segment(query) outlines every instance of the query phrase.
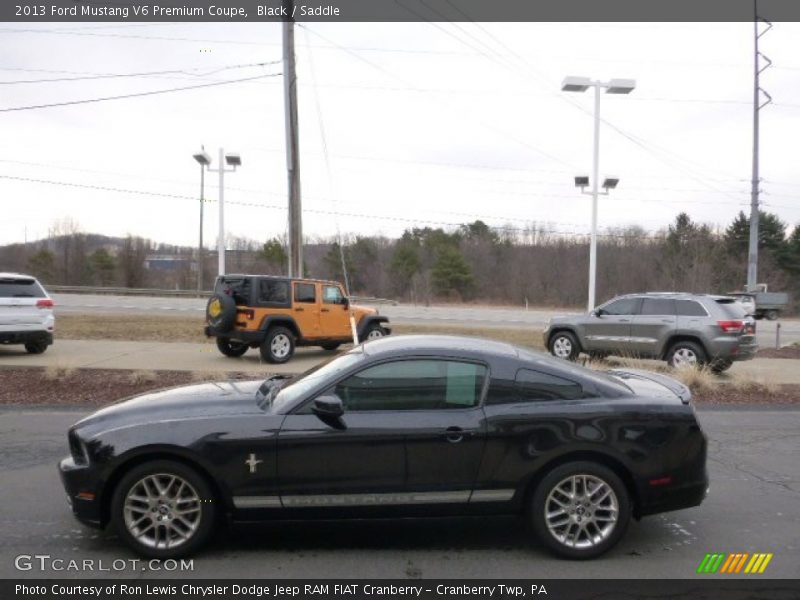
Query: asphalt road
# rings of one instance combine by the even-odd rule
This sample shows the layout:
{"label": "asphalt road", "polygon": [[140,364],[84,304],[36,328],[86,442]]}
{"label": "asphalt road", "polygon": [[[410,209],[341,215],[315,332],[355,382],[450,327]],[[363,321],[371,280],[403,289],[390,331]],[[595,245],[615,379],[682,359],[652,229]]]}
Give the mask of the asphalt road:
{"label": "asphalt road", "polygon": [[[624,540],[604,558],[586,562],[557,561],[535,543],[517,518],[504,518],[297,523],[278,523],[256,526],[235,526],[222,532],[208,549],[194,558],[192,573],[171,573],[176,576],[257,578],[342,577],[364,578],[485,577],[553,578],[596,577],[691,578],[706,552],[774,552],[774,557],[763,577],[798,578],[800,571],[800,410],[703,410],[699,417],[710,438],[711,493],[702,506],[633,522]],[[67,453],[66,428],[83,414],[81,409],[0,409],[0,540],[0,577],[108,577],[109,571],[16,571],[14,564],[16,555],[48,555],[53,559],[92,560],[95,569],[136,558],[111,534],[85,528],[72,519],[55,469],[56,461]],[[169,577],[164,571],[142,571],[142,564],[110,575],[133,577]]]}
{"label": "asphalt road", "polygon": [[[461,305],[443,306],[381,305],[377,308],[395,323],[507,328],[522,327],[536,330],[537,335],[552,316],[566,313],[556,310],[480,307]],[[199,298],[181,298],[64,294],[53,295],[56,305],[56,314],[96,312],[134,314],[143,312],[154,315],[202,315],[207,301]],[[775,347],[777,322],[761,320],[756,327],[759,344],[763,347]],[[787,319],[781,321],[781,345],[786,345],[800,341],[800,319]]]}

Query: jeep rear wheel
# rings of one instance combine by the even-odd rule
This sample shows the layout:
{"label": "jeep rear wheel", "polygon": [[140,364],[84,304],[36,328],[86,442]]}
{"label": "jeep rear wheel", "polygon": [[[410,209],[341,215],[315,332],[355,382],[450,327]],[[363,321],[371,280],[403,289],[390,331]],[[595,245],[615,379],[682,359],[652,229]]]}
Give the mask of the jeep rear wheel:
{"label": "jeep rear wheel", "polygon": [[242,342],[231,341],[230,338],[218,337],[216,341],[217,347],[222,354],[228,357],[236,358],[240,357],[246,353],[248,349],[248,345]]}
{"label": "jeep rear wheel", "polygon": [[576,360],[580,352],[580,347],[577,339],[573,333],[568,331],[559,331],[551,336],[548,346],[549,350],[552,355],[558,358],[572,361]]}
{"label": "jeep rear wheel", "polygon": [[338,342],[328,342],[330,343],[325,343],[321,344],[321,346],[324,350],[329,351],[333,351],[337,349],[341,344]]}
{"label": "jeep rear wheel", "polygon": [[274,326],[269,329],[264,341],[260,347],[261,356],[264,361],[276,364],[280,364],[288,362],[294,354],[295,346],[295,340],[294,336],[290,330],[284,327],[278,326]]}
{"label": "jeep rear wheel", "polygon": [[667,361],[670,366],[677,369],[686,368],[700,368],[707,363],[706,355],[702,347],[697,343],[690,341],[679,341],[672,345],[667,355]]}

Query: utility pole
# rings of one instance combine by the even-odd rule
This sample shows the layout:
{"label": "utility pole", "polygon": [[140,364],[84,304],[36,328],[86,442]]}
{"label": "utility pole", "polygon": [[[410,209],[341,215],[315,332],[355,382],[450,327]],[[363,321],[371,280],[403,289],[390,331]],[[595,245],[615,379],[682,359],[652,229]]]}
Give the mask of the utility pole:
{"label": "utility pole", "polygon": [[219,164],[218,168],[219,178],[218,204],[219,210],[219,217],[218,221],[219,225],[218,240],[218,275],[221,276],[225,274],[225,238],[224,215],[224,176],[225,172],[224,165],[224,150],[220,146],[219,151]]}
{"label": "utility pole", "polygon": [[[303,249],[301,195],[299,163],[298,115],[294,39],[294,21],[289,19],[283,22],[283,68],[285,115],[286,150],[288,178],[288,212],[289,260],[288,271],[290,277],[303,277]],[[293,0],[284,0],[284,4],[287,8],[288,14],[292,14]]]}
{"label": "utility pole", "polygon": [[[759,225],[760,216],[759,209],[760,178],[759,171],[759,148],[760,144],[759,117],[760,110],[772,101],[771,96],[760,87],[760,74],[771,65],[771,60],[759,51],[759,39],[773,26],[769,22],[759,18],[757,0],[754,0],[754,78],[753,101],[753,140],[750,219],[749,224],[749,247],[748,256],[747,291],[755,291],[757,284]],[[759,21],[763,21],[767,26],[763,31],[759,33]],[[762,92],[767,99],[762,103],[761,98]],[[765,63],[762,67],[760,58],[764,58]]]}
{"label": "utility pole", "polygon": [[200,197],[200,211],[199,234],[198,259],[197,291],[201,292],[203,288],[203,269],[204,265],[203,248],[204,212],[204,177],[205,169],[203,165],[200,165],[201,178]]}

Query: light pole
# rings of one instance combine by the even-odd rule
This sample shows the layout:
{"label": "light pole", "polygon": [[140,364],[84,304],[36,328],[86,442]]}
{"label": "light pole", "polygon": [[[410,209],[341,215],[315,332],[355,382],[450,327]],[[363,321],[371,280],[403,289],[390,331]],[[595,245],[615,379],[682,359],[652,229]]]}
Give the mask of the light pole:
{"label": "light pole", "polygon": [[192,156],[200,164],[200,214],[199,233],[198,260],[197,291],[202,293],[203,281],[203,269],[204,265],[203,254],[203,237],[204,201],[204,179],[205,169],[211,164],[211,158],[205,151],[203,146],[201,146],[201,151]]}
{"label": "light pole", "polygon": [[[210,168],[211,160],[210,156],[203,151],[193,156],[208,172],[217,172],[219,175],[219,194],[218,198],[219,210],[218,256],[218,275],[225,275],[225,239],[224,216],[224,176],[226,172],[234,172],[241,164],[241,158],[239,154],[235,153],[231,153],[225,154],[224,150],[220,147],[219,152],[219,166],[216,168]],[[201,203],[201,247],[202,245],[202,201]],[[203,185],[203,175],[201,175],[201,189]],[[225,168],[226,163],[231,169]]]}
{"label": "light pole", "polygon": [[[597,227],[598,196],[608,194],[608,190],[613,189],[619,181],[617,178],[606,178],[603,185],[605,192],[599,192],[599,153],[600,115],[600,89],[605,89],[608,94],[628,94],[635,89],[636,81],[631,79],[612,79],[608,81],[591,80],[587,77],[571,77],[565,78],[562,84],[562,91],[575,92],[583,92],[592,87],[595,93],[594,108],[593,173],[591,182],[592,190],[592,215],[589,269],[588,302],[588,311],[593,310],[595,305],[596,277]],[[585,186],[589,184],[588,177],[581,176],[575,178],[576,187],[580,187],[583,194]]]}

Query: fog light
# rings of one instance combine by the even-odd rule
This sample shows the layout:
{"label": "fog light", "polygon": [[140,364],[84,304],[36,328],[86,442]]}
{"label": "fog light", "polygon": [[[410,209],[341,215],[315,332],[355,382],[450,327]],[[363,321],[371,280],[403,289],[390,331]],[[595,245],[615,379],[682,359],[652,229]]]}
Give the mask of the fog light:
{"label": "fog light", "polygon": [[91,492],[80,492],[75,496],[79,499],[89,501],[94,501],[95,498],[95,494]]}

